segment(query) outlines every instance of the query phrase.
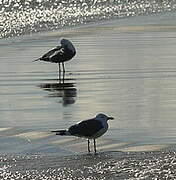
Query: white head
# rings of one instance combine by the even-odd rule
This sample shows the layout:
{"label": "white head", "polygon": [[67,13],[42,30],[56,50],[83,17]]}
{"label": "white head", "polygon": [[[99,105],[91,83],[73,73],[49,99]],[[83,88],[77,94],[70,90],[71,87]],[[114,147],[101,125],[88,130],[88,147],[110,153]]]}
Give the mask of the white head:
{"label": "white head", "polygon": [[115,119],[112,117],[110,117],[104,114],[100,113],[101,114],[96,115],[95,119],[100,121],[103,122],[107,122],[109,120]]}
{"label": "white head", "polygon": [[70,41],[66,39],[61,39],[61,43],[62,47],[69,49],[71,51],[73,52],[71,53],[76,53],[76,49],[75,48],[71,42],[72,41]]}

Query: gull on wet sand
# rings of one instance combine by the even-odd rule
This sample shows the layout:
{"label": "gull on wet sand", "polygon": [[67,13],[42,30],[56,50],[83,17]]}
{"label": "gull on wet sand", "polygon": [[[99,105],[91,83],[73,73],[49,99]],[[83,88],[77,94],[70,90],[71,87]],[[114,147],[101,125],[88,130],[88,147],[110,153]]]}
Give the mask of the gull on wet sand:
{"label": "gull on wet sand", "polygon": [[111,119],[115,119],[112,117],[108,117],[107,115],[103,114],[99,114],[94,118],[86,120],[84,120],[74,125],[73,125],[66,130],[62,130],[50,131],[56,133],[56,135],[67,136],[75,136],[85,138],[88,140],[88,151],[90,154],[90,139],[93,139],[94,143],[94,151],[96,154],[96,139],[104,134],[108,129],[108,125],[107,121]]}
{"label": "gull on wet sand", "polygon": [[65,73],[65,71],[64,62],[67,61],[71,60],[75,55],[76,54],[76,50],[71,41],[70,41],[66,39],[61,39],[60,46],[58,46],[55,48],[51,50],[45,54],[41,57],[35,60],[36,61],[45,61],[53,63],[58,63],[59,71],[59,79],[61,75],[61,65],[62,63],[63,73],[63,77]]}

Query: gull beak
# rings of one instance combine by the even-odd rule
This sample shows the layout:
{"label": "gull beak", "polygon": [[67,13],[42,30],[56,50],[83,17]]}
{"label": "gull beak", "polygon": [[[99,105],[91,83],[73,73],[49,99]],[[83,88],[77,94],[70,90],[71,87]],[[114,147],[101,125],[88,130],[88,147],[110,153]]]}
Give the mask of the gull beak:
{"label": "gull beak", "polygon": [[108,120],[113,120],[115,118],[111,117],[108,117]]}

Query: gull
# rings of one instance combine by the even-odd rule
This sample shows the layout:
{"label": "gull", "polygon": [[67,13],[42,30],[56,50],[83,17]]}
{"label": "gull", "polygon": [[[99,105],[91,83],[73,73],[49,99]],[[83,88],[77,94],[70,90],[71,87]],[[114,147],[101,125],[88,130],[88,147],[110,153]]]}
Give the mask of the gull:
{"label": "gull", "polygon": [[65,73],[65,71],[64,62],[67,61],[71,60],[75,55],[76,54],[76,50],[71,41],[70,41],[66,39],[61,39],[60,43],[61,45],[56,47],[56,48],[53,49],[48,52],[41,57],[33,61],[45,61],[53,63],[58,63],[59,71],[59,79],[61,75],[61,65],[62,63],[63,73],[64,75]]}
{"label": "gull", "polygon": [[82,121],[74,125],[73,125],[66,130],[60,130],[50,131],[56,133],[56,135],[67,136],[75,136],[85,138],[88,140],[88,151],[90,154],[90,139],[93,139],[94,143],[94,151],[96,155],[96,139],[104,134],[108,129],[108,120],[113,119],[115,118],[111,117],[110,117],[104,114],[100,113],[101,114],[96,115],[96,117],[91,119],[85,120]]}

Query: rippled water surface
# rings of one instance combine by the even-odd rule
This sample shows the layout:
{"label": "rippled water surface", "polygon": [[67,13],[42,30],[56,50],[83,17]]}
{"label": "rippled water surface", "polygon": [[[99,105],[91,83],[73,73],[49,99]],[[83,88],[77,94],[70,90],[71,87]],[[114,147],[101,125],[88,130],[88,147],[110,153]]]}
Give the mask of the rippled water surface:
{"label": "rippled water surface", "polygon": [[[102,151],[110,149],[124,151],[144,151],[166,149],[175,149],[176,127],[176,115],[175,111],[176,93],[175,88],[176,68],[176,40],[175,25],[173,22],[175,18],[175,13],[170,13],[151,16],[144,16],[114,21],[108,23],[64,30],[56,32],[50,32],[46,33],[0,40],[1,49],[0,54],[0,94],[1,98],[0,109],[0,154],[23,153],[58,153],[62,155],[72,154],[82,152],[86,152],[86,141],[72,138],[66,138],[55,136],[49,132],[52,130],[66,128],[75,123],[81,120],[93,117],[98,113],[102,112],[115,117],[114,121],[109,122],[109,130],[103,138],[98,143],[98,149]],[[77,51],[77,55],[70,61],[66,63],[66,74],[64,83],[59,83],[58,78],[57,65],[43,62],[31,62],[40,56],[51,48],[57,45],[60,37],[68,38],[75,44]]]}

